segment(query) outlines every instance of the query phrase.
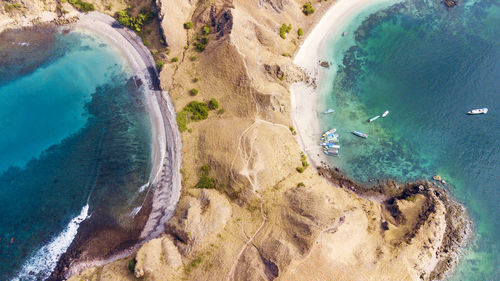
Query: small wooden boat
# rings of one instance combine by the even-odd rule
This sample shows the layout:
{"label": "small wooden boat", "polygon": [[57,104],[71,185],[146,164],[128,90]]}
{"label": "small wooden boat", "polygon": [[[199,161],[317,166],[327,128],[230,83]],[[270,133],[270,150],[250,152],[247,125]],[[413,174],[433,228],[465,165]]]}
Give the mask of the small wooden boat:
{"label": "small wooden boat", "polygon": [[368,136],[367,134],[359,132],[360,131],[353,131],[352,133],[357,136],[363,138],[367,138]]}

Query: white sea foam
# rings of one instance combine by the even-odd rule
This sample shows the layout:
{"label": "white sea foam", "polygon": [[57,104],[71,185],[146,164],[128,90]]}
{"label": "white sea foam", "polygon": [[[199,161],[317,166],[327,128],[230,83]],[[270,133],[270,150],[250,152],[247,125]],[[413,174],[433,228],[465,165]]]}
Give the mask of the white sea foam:
{"label": "white sea foam", "polygon": [[138,191],[140,193],[144,192],[149,185],[150,184],[148,181],[147,183],[141,186]]}
{"label": "white sea foam", "polygon": [[130,212],[129,216],[131,217],[135,217],[136,214],[137,216],[137,213],[141,210],[142,206],[138,206],[136,207]]}
{"label": "white sea foam", "polygon": [[47,275],[51,273],[55,268],[60,257],[65,252],[72,242],[76,235],[81,222],[88,218],[88,213],[89,207],[87,203],[82,209],[80,214],[76,217],[72,219],[61,233],[53,238],[48,244],[43,246],[37,251],[25,262],[15,278],[11,280],[14,281],[39,280],[37,277],[43,276],[44,279],[48,277]]}

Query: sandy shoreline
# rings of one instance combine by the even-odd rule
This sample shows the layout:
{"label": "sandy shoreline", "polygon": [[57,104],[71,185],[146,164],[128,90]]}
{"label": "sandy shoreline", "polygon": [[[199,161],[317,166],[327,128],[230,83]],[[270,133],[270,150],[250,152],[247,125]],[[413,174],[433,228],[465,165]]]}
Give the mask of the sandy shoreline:
{"label": "sandy shoreline", "polygon": [[[164,223],[171,218],[180,197],[181,181],[180,174],[182,145],[176,121],[176,113],[172,102],[167,92],[163,92],[160,87],[155,62],[149,50],[144,46],[140,37],[132,31],[119,25],[113,17],[96,12],[87,14],[81,14],[79,21],[70,27],[77,29],[87,30],[97,34],[107,39],[117,47],[124,55],[128,61],[135,75],[143,82],[145,95],[149,109],[153,132],[152,136],[153,142],[152,152],[153,166],[147,196],[152,200],[145,200],[142,207],[151,209],[143,229],[138,239],[138,243],[107,258],[74,262],[65,273],[66,277],[70,276],[92,266],[99,266],[130,255],[144,243],[164,232]],[[148,203],[152,206],[144,206]]]}
{"label": "sandy shoreline", "polygon": [[[333,34],[341,35],[341,28],[355,17],[362,10],[377,4],[388,3],[397,3],[397,0],[337,0],[328,10],[307,36],[296,53],[293,62],[304,70],[308,74],[312,81],[317,82],[327,72],[319,64],[320,61],[325,61],[328,59],[322,56],[323,50],[327,42]],[[290,88],[292,113],[291,116],[293,124],[298,133],[298,142],[302,149],[306,154],[312,164],[312,167],[316,169],[324,164],[328,164],[328,158],[322,151],[318,143],[322,132],[319,125],[317,105],[320,93],[317,89],[316,83],[299,82],[291,85]]]}

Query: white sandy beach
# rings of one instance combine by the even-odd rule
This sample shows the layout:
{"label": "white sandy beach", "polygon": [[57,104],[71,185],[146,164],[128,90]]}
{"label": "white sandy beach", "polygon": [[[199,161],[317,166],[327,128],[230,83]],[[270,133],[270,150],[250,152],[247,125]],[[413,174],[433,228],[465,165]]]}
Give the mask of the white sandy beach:
{"label": "white sandy beach", "polygon": [[[294,63],[306,71],[310,78],[319,81],[324,73],[324,68],[320,67],[319,62],[328,59],[322,56],[325,46],[330,36],[337,34],[341,36],[341,29],[363,10],[371,6],[383,3],[396,3],[399,1],[389,0],[339,0],[330,7],[306,38],[295,55],[294,59]],[[318,143],[322,132],[319,125],[317,106],[320,93],[315,86],[304,82],[299,82],[290,85],[292,122],[298,133],[298,140],[299,144],[308,157],[314,168],[320,167],[322,162],[329,163],[327,157],[322,151]]]}

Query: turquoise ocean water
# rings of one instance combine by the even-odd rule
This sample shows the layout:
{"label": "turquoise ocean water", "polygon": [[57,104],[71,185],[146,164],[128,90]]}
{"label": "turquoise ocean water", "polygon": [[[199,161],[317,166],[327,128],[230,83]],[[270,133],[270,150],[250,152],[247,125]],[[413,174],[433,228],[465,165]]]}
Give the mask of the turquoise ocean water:
{"label": "turquoise ocean water", "polygon": [[[332,160],[332,164],[340,168],[356,180],[368,183],[372,179],[394,178],[402,182],[429,178],[438,173],[449,183],[448,190],[467,207],[474,222],[474,238],[464,254],[452,280],[500,280],[500,34],[500,2],[486,0],[464,1],[450,10],[438,1],[417,1],[411,0],[393,6],[366,10],[343,27],[349,35],[332,34],[323,55],[338,66],[327,71],[320,84],[321,99],[318,110],[332,108],[337,111],[329,116],[318,113],[322,129],[336,128],[340,133],[340,157]],[[465,115],[469,109],[488,107],[490,113],[480,116]],[[366,120],[389,109],[390,114],[371,123]],[[361,139],[350,134],[353,129],[369,134],[368,139]]]}
{"label": "turquoise ocean water", "polygon": [[105,215],[111,223],[125,226],[133,220],[130,214],[134,208],[141,205],[144,195],[137,190],[148,181],[151,171],[151,124],[142,91],[136,87],[130,67],[122,54],[113,46],[100,37],[82,31],[62,32],[55,30],[17,31],[0,37],[0,214],[0,279],[37,280],[45,278],[75,236],[79,222],[97,212]]}

